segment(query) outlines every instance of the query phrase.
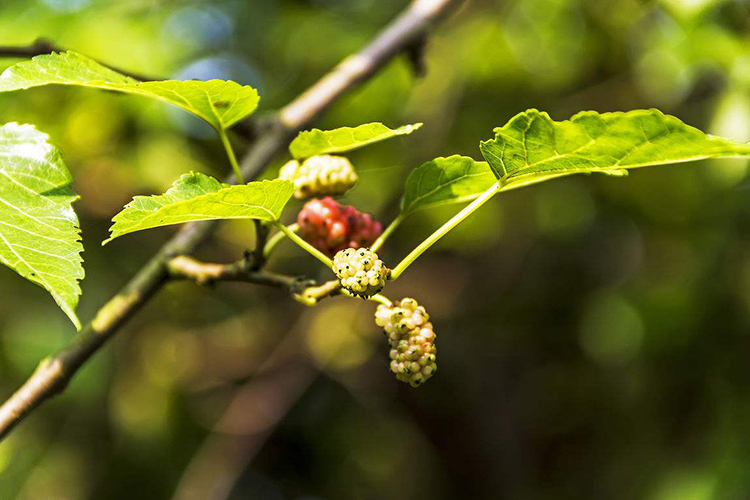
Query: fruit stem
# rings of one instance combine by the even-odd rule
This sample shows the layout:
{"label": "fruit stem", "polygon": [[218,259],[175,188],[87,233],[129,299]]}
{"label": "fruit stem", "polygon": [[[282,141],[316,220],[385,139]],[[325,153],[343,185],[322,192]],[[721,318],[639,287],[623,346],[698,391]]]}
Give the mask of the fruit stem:
{"label": "fruit stem", "polygon": [[381,294],[377,294],[368,298],[368,300],[380,303],[388,307],[392,307],[392,303],[388,298]]}
{"label": "fruit stem", "polygon": [[395,280],[422,254],[452,229],[465,219],[490,199],[500,190],[500,181],[498,181],[453,217],[421,243],[400,262],[392,271],[390,280]]}
{"label": "fruit stem", "polygon": [[379,237],[371,246],[370,248],[373,252],[377,252],[382,246],[386,240],[391,234],[400,224],[407,217],[402,213],[391,222],[391,223]]}
{"label": "fruit stem", "polygon": [[352,298],[358,298],[375,302],[391,307],[392,303],[388,298],[383,295],[379,293],[369,297],[365,298],[354,294],[342,287],[337,290],[341,295],[345,295]]}
{"label": "fruit stem", "polygon": [[[279,231],[269,238],[266,243],[263,250],[263,256],[266,260],[268,258],[275,248],[287,235],[283,232]],[[291,231],[295,233],[299,230],[299,225],[295,223],[285,227]]]}
{"label": "fruit stem", "polygon": [[240,169],[233,149],[226,133],[226,130],[221,127],[218,131],[223,146],[225,150],[230,162],[236,178],[239,184],[245,184],[245,181]]}
{"label": "fruit stem", "polygon": [[307,288],[299,294],[294,295],[294,298],[305,305],[312,306],[316,305],[319,301],[326,297],[331,296],[337,293],[341,290],[341,286],[340,282],[338,279],[332,280],[318,286],[312,286]]}
{"label": "fruit stem", "polygon": [[294,232],[278,221],[274,221],[274,225],[292,241],[322,262],[331,270],[333,263],[328,257],[304,240]]}

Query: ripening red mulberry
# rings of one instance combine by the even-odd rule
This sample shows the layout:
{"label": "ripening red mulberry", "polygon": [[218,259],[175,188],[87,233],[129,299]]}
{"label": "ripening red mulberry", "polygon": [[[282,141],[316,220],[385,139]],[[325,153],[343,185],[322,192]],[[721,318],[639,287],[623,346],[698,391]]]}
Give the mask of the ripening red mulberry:
{"label": "ripening red mulberry", "polygon": [[299,232],[303,239],[330,257],[334,256],[337,252],[346,248],[356,248],[369,247],[382,233],[382,224],[374,219],[368,214],[361,213],[352,206],[343,206],[330,197],[326,197],[322,199],[312,199],[306,203],[298,215]]}
{"label": "ripening red mulberry", "polygon": [[375,314],[376,325],[383,327],[390,346],[390,370],[396,374],[398,380],[409,383],[413,387],[419,386],[431,377],[437,370],[436,359],[435,332],[424,307],[418,304],[416,300],[411,298],[404,298],[390,306],[379,305]]}
{"label": "ripening red mulberry", "polygon": [[345,157],[329,155],[319,155],[308,158],[301,163],[296,160],[291,160],[281,167],[279,174],[279,178],[293,181],[295,189],[294,198],[303,199],[313,196],[336,195],[345,193],[357,182],[358,177],[350,161]]}

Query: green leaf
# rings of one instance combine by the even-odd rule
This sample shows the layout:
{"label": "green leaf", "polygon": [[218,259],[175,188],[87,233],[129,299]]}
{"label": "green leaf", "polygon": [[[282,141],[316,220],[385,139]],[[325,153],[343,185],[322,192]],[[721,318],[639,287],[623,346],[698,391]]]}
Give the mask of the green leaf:
{"label": "green leaf", "polygon": [[20,62],[6,69],[0,76],[0,92],[26,89],[40,86],[57,84],[89,87],[140,95],[166,102],[182,108],[206,121],[216,129],[225,129],[252,113],[257,107],[259,100],[258,92],[250,86],[244,86],[232,81],[215,80],[205,81],[164,81],[140,82],[110,69],[80,54],[70,51],[37,56],[30,60]]}
{"label": "green leaf", "polygon": [[70,187],[72,178],[62,159],[62,153],[49,143],[47,135],[36,130],[33,126],[9,123],[0,127],[0,261],[25,278],[48,290],[58,305],[80,330],[81,325],[75,311],[81,291],[78,283],[84,276],[81,254],[83,248],[80,239],[78,219],[71,204],[79,198]]}
{"label": "green leaf", "polygon": [[495,184],[497,180],[489,166],[486,162],[478,162],[468,157],[455,155],[445,158],[441,157],[425,163],[412,171],[406,181],[404,193],[401,203],[401,213],[405,216],[422,209],[445,204],[458,203],[471,201]]}
{"label": "green leaf", "polygon": [[410,134],[421,127],[422,123],[407,125],[395,129],[391,129],[381,123],[376,122],[353,127],[343,127],[327,131],[316,129],[300,132],[296,138],[290,143],[289,149],[292,156],[296,159],[307,158],[321,154],[338,153],[352,150],[397,136]]}
{"label": "green leaf", "polygon": [[567,174],[589,172],[598,172],[622,176],[624,169],[690,161],[716,157],[750,156],[750,145],[708,135],[672,117],[653,109],[600,114],[589,111],[580,113],[567,121],[555,122],[545,113],[532,109],[517,115],[504,126],[495,130],[496,138],[480,143],[481,151],[498,178],[509,181],[522,177],[546,174]]}
{"label": "green leaf", "polygon": [[180,177],[165,194],[152,196],[138,196],[113,218],[114,225],[110,228],[111,236],[103,244],[125,234],[152,228],[195,221],[225,219],[242,219],[246,218],[270,221],[277,221],[294,191],[294,184],[290,181],[277,179],[269,181],[252,182],[245,185],[226,185],[211,177],[200,173],[191,172]]}

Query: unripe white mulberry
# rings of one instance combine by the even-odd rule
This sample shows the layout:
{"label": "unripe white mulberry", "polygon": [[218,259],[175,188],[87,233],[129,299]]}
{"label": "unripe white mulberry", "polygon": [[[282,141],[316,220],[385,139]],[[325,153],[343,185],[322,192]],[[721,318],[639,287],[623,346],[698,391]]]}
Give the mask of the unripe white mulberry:
{"label": "unripe white mulberry", "polygon": [[435,335],[432,324],[424,307],[419,305],[416,300],[408,297],[394,303],[391,307],[382,304],[378,306],[375,315],[376,325],[383,327],[389,342],[390,370],[396,374],[398,380],[408,383],[414,387],[419,386],[431,377],[437,370],[436,357]]}
{"label": "unripe white mulberry", "polygon": [[347,248],[336,253],[333,260],[333,270],[340,281],[343,288],[355,295],[366,298],[376,294],[384,288],[386,279],[389,271],[376,253],[366,248],[355,249]]}
{"label": "unripe white mulberry", "polygon": [[314,196],[339,195],[344,193],[352,187],[357,181],[358,177],[350,161],[346,157],[327,155],[317,155],[309,158],[300,164],[298,160],[292,160],[283,165],[279,174],[280,179],[290,180],[294,182],[295,191],[294,196],[299,199],[303,199]]}

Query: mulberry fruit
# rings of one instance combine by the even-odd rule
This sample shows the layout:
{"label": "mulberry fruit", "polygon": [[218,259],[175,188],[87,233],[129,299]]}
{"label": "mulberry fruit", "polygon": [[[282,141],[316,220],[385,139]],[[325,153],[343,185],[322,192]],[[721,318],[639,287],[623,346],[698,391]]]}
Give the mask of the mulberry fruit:
{"label": "mulberry fruit", "polygon": [[345,193],[357,182],[358,177],[350,161],[344,157],[328,155],[319,155],[307,159],[301,163],[296,160],[292,160],[283,165],[279,174],[279,178],[293,181],[295,189],[294,197],[298,199],[303,199],[313,196],[338,195]]}
{"label": "mulberry fruit", "polygon": [[316,248],[330,257],[334,256],[338,251],[348,248],[356,249],[370,246],[382,234],[382,224],[374,219],[368,214],[363,214],[351,206],[343,206],[330,197],[320,199],[314,198],[306,203],[298,215],[298,221],[301,237]]}
{"label": "mulberry fruit", "polygon": [[366,248],[356,249],[347,248],[338,252],[334,257],[332,269],[340,281],[342,287],[354,295],[366,298],[376,294],[384,288],[386,279],[389,271],[376,253]]}
{"label": "mulberry fruit", "polygon": [[379,305],[375,314],[376,325],[383,327],[389,343],[390,367],[391,371],[396,374],[398,380],[409,383],[413,387],[417,387],[433,376],[437,369],[436,360],[435,332],[424,307],[420,305],[413,298],[404,298],[391,306]]}

